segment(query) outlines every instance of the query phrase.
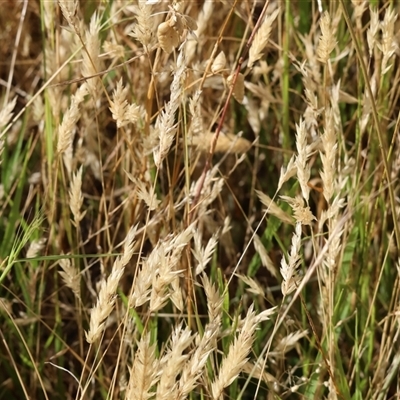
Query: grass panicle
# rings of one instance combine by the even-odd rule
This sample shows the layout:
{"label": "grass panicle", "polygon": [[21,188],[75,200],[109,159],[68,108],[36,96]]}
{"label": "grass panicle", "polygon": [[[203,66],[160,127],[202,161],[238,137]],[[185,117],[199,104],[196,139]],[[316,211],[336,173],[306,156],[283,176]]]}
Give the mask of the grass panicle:
{"label": "grass panicle", "polygon": [[114,307],[116,299],[116,294],[119,282],[122,277],[126,266],[132,258],[134,247],[136,231],[136,227],[132,227],[128,233],[124,243],[123,253],[115,260],[110,274],[107,279],[102,281],[100,285],[100,289],[96,305],[91,309],[90,318],[90,324],[89,329],[86,333],[86,339],[89,343],[93,343],[100,338],[105,324],[105,320],[109,317]]}
{"label": "grass panicle", "polygon": [[273,27],[273,23],[277,17],[280,12],[279,7],[270,14],[265,17],[261,25],[256,33],[253,41],[249,50],[248,68],[252,68],[253,64],[261,58],[264,50],[268,42]]}

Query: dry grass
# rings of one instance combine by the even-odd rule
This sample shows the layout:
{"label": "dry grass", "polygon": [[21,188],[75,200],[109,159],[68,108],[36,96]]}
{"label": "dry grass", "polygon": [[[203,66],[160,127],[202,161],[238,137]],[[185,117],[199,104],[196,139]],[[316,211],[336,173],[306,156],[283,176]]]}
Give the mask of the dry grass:
{"label": "dry grass", "polygon": [[185,1],[181,0],[47,1],[8,2],[1,14],[0,69],[0,338],[0,398],[63,399],[348,399],[400,399],[398,335],[399,331],[399,172],[400,168],[398,4],[369,2]]}

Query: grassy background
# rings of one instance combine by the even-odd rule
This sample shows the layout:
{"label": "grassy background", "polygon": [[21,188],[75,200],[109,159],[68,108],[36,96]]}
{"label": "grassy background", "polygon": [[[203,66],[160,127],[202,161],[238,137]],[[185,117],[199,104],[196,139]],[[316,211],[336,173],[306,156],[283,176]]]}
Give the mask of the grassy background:
{"label": "grassy background", "polygon": [[[246,67],[246,44],[263,11],[264,1],[213,1],[210,15],[202,22],[206,1],[181,1],[178,16],[188,15],[204,29],[193,36],[185,27],[178,41],[185,46],[186,77],[180,80],[178,107],[173,114],[174,136],[169,152],[158,167],[153,156],[159,126],[156,122],[170,100],[172,78],[177,74],[178,48],[167,54],[160,47],[157,26],[172,16],[169,0],[152,5],[150,19],[154,25],[147,49],[132,33],[139,24],[137,1],[81,1],[74,16],[77,26],[69,25],[56,3],[34,0],[25,2],[3,1],[0,16],[0,75],[1,111],[16,98],[11,119],[0,113],[2,148],[0,172],[0,398],[16,399],[131,398],[126,389],[141,341],[148,333],[161,375],[168,373],[168,350],[174,347],[173,331],[185,326],[201,338],[211,322],[210,308],[221,302],[214,346],[188,398],[213,399],[212,384],[223,370],[223,361],[234,345],[252,303],[257,314],[277,306],[270,319],[259,323],[240,373],[225,388],[223,397],[234,399],[394,399],[399,397],[399,219],[399,175],[400,171],[398,21],[393,18],[393,36],[387,23],[389,12],[397,13],[400,5],[395,1],[362,3],[354,1],[320,2],[331,17],[335,45],[326,64],[318,61],[321,13],[317,1],[271,1],[266,15],[281,7],[262,57],[251,69]],[[134,308],[130,299],[140,270],[159,243],[168,243],[190,226],[194,232],[173,268],[179,272],[178,287],[167,284],[164,305],[155,311],[146,303]],[[298,152],[298,126],[302,118],[311,121],[307,131],[307,163],[310,169],[308,206],[315,219],[301,226],[301,243],[296,249],[298,278],[294,292],[282,294],[281,258],[291,254],[295,220],[292,203],[279,196],[294,198],[303,191],[297,174],[278,186],[282,170]],[[101,284],[111,273],[130,226],[138,225],[134,252],[118,284],[118,296],[101,338],[90,345],[85,338]],[[327,110],[335,110],[334,195],[329,200],[324,196],[322,134],[333,126]],[[120,78],[127,91],[127,101],[140,107],[138,120],[118,128],[109,109]],[[95,88],[84,97],[71,128],[70,155],[58,151],[60,125],[67,116],[75,94],[84,82],[94,82]],[[204,248],[214,234],[218,243],[206,263],[205,272],[216,289],[214,304],[197,269],[195,239]],[[234,71],[242,54],[245,85],[243,104],[228,95],[227,75]],[[212,155],[212,179],[207,179],[198,200],[195,193],[207,162],[208,150],[219,123],[223,130]],[[83,168],[80,210],[85,213],[77,224],[71,205],[72,184],[79,167]],[[161,393],[159,376],[150,386],[150,397],[143,396],[137,386],[137,398],[175,398],[176,392]],[[94,12],[99,18],[98,42],[90,46],[87,31]],[[68,276],[78,279],[79,293],[73,293],[59,262],[68,259],[72,265]],[[208,64],[222,50],[227,59],[223,71],[211,73]],[[378,28],[372,48],[367,35],[373,25],[373,11],[378,16]],[[182,351],[186,362],[193,357],[199,343],[194,341]],[[149,208],[139,190],[156,195],[159,204]],[[272,197],[280,211],[264,212],[270,202],[262,194]],[[175,380],[178,385],[185,376],[178,365]],[[182,309],[173,299],[174,292],[182,295]],[[340,84],[339,99],[335,99],[331,89]],[[341,200],[341,209],[335,209],[334,199]],[[93,67],[100,75],[89,79]],[[221,121],[222,109],[227,104],[227,114]],[[240,142],[231,139],[241,132]],[[224,139],[231,143],[230,148],[222,145]],[[161,295],[151,286],[152,296]],[[200,88],[199,101],[193,101]],[[382,64],[387,55],[387,70]]]}

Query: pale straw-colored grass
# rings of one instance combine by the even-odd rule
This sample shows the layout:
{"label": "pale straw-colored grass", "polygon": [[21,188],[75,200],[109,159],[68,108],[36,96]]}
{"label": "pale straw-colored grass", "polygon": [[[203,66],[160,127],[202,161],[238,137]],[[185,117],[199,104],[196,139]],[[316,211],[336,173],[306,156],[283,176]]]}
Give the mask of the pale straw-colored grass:
{"label": "pale straw-colored grass", "polygon": [[40,238],[42,239],[33,240],[30,244],[26,254],[26,258],[33,258],[38,256],[44,248],[46,243],[46,239],[44,238]]}
{"label": "pale straw-colored grass", "polygon": [[102,65],[99,58],[101,44],[99,35],[100,29],[100,18],[95,12],[91,18],[89,29],[86,29],[85,36],[84,48],[82,52],[82,62],[81,66],[82,76],[90,78],[86,82],[87,83],[88,91],[92,97],[95,105],[97,103],[101,89],[101,84],[99,78],[91,78],[92,76],[96,76],[102,69]]}
{"label": "pale straw-colored grass", "polygon": [[335,34],[329,13],[325,11],[321,19],[320,23],[321,35],[317,51],[317,57],[320,62],[325,64],[328,60],[337,43],[335,39]]}
{"label": "pale straw-colored grass", "polygon": [[79,272],[73,265],[73,264],[69,258],[62,258],[59,260],[59,264],[62,270],[59,273],[68,288],[71,289],[74,294],[79,301],[80,298],[80,292],[81,276]]}
{"label": "pale straw-colored grass", "polygon": [[104,328],[105,321],[110,315],[114,307],[116,299],[116,294],[119,282],[124,272],[126,266],[130,260],[133,254],[136,232],[136,227],[132,227],[129,231],[124,243],[123,254],[117,258],[112,267],[111,272],[107,279],[103,280],[101,283],[97,301],[95,306],[91,309],[90,316],[90,324],[89,329],[86,333],[86,339],[89,343],[93,343],[100,338]]}
{"label": "pale straw-colored grass", "polygon": [[139,119],[140,115],[140,107],[135,104],[129,104],[127,98],[128,92],[128,88],[124,87],[121,79],[117,84],[115,90],[114,90],[110,108],[112,115],[117,124],[117,128],[121,128],[130,123],[134,124]]}
{"label": "pale straw-colored grass", "polygon": [[176,68],[173,74],[173,80],[171,84],[171,93],[169,102],[165,105],[164,109],[157,120],[156,126],[156,130],[158,133],[158,145],[156,149],[154,149],[154,158],[155,164],[159,169],[162,163],[169,151],[176,133],[177,127],[175,120],[175,115],[180,103],[182,92],[182,85],[185,74],[185,60],[182,50],[178,55]]}
{"label": "pale straw-colored grass", "polygon": [[197,262],[197,266],[195,268],[195,276],[203,272],[210,261],[213,254],[216,249],[216,246],[218,242],[218,234],[214,234],[210,239],[205,247],[202,246],[202,237],[198,232],[194,232],[194,248],[192,248],[192,253],[194,257]]}
{"label": "pale straw-colored grass", "polygon": [[297,288],[301,278],[298,273],[298,269],[301,261],[300,256],[301,234],[302,224],[299,222],[296,223],[295,233],[293,234],[291,247],[288,260],[284,256],[281,261],[281,266],[280,270],[283,280],[281,288],[283,296],[286,296],[291,293]]}
{"label": "pale straw-colored grass", "polygon": [[378,46],[383,55],[381,69],[382,74],[386,74],[392,66],[390,61],[395,53],[398,49],[398,44],[395,38],[395,23],[398,17],[395,11],[387,8],[382,22],[380,23],[382,34],[382,39]]}
{"label": "pale straw-colored grass", "polygon": [[13,115],[13,110],[16,104],[17,98],[18,97],[14,97],[11,101],[2,108],[0,112],[0,165],[2,161],[2,154],[4,146],[4,143],[5,139],[3,134],[2,133],[3,128],[8,124],[11,119]]}
{"label": "pale straw-colored grass", "polygon": [[69,174],[72,172],[72,163],[73,151],[72,146],[76,131],[76,125],[81,115],[80,105],[84,100],[84,98],[88,92],[87,85],[83,84],[72,97],[70,106],[65,113],[62,121],[58,129],[58,135],[57,150],[58,154],[63,155],[64,164]]}
{"label": "pale straw-colored grass", "polygon": [[[109,399],[292,398],[349,398],[382,399],[395,395],[399,362],[394,345],[399,337],[398,320],[398,240],[392,231],[398,224],[400,138],[398,132],[398,5],[387,2],[380,9],[366,2],[353,0],[342,7],[337,3],[306,2],[211,1],[149,0],[86,2],[59,0],[38,5],[27,1],[29,13],[19,12],[19,1],[3,11],[0,20],[5,26],[0,47],[5,60],[17,54],[17,62],[0,64],[0,85],[5,87],[0,113],[0,243],[0,282],[2,286],[2,341],[9,349],[0,356],[0,363],[14,366],[13,375],[3,371],[2,394],[29,387],[32,398]],[[35,383],[44,376],[40,392]],[[380,130],[385,133],[379,143],[376,138]],[[45,216],[37,225],[37,211]],[[33,374],[31,365],[41,367]]]}
{"label": "pale straw-colored grass", "polygon": [[309,149],[307,145],[307,141],[308,137],[306,127],[304,121],[300,119],[299,124],[296,124],[296,143],[297,153],[296,157],[295,164],[297,168],[297,175],[300,185],[302,193],[304,199],[308,204],[310,189],[308,184],[310,177],[310,167],[308,161],[310,154]]}
{"label": "pale straw-colored grass", "polygon": [[156,391],[156,398],[160,400],[165,400],[173,398],[178,398],[178,387],[176,384],[176,377],[181,374],[184,367],[188,360],[189,355],[185,354],[186,350],[194,340],[194,336],[188,328],[183,329],[182,326],[178,326],[173,332],[171,336],[170,346],[162,356],[161,356],[159,364],[160,379]]}
{"label": "pale straw-colored grass", "polygon": [[371,19],[369,27],[367,31],[367,40],[369,51],[369,56],[372,57],[377,47],[377,37],[379,30],[380,26],[379,17],[379,12],[372,8],[368,11],[370,11]]}
{"label": "pale straw-colored grass", "polygon": [[160,366],[159,361],[156,357],[156,344],[150,344],[150,334],[146,334],[139,341],[131,369],[130,370],[130,374],[129,381],[125,396],[125,400],[146,400],[154,396],[154,385],[159,381],[160,377],[159,370]]}
{"label": "pale straw-colored grass", "polygon": [[182,275],[183,271],[179,266],[183,250],[188,243],[192,236],[191,227],[190,227],[176,236],[167,238],[164,242],[159,242],[148,257],[142,261],[142,265],[135,278],[133,285],[131,300],[133,306],[138,307],[150,301],[150,310],[154,312],[163,307],[169,299],[175,300],[174,305],[181,310],[183,309],[182,297],[180,294],[181,287],[176,286],[174,291],[169,285],[176,285],[175,281]]}
{"label": "pale straw-colored grass", "polygon": [[80,31],[79,26],[80,23],[78,15],[79,7],[79,0],[57,0],[63,15],[67,22],[68,22],[69,26],[78,32]]}
{"label": "pale straw-colored grass", "polygon": [[71,183],[69,195],[69,204],[74,220],[74,225],[78,228],[80,223],[84,217],[85,211],[81,211],[83,203],[82,184],[82,175],[83,171],[82,165],[76,173],[72,178]]}
{"label": "pale straw-colored grass", "polygon": [[229,348],[227,355],[223,358],[217,377],[212,383],[212,399],[220,399],[224,388],[230,385],[243,369],[246,364],[254,340],[254,336],[257,325],[261,320],[266,319],[272,314],[273,310],[267,310],[258,316],[255,313],[251,305],[246,316],[242,322],[243,324],[238,334]]}
{"label": "pale straw-colored grass", "polygon": [[139,0],[135,9],[136,18],[136,22],[133,26],[132,33],[131,31],[130,35],[138,40],[147,51],[149,51],[151,46],[155,43],[154,30],[155,32],[155,19],[152,13],[152,5],[143,0]]}
{"label": "pale straw-colored grass", "polygon": [[269,40],[273,26],[275,20],[280,12],[280,8],[277,8],[271,13],[266,16],[263,21],[260,27],[256,33],[254,39],[252,43],[249,51],[248,68],[252,68],[253,64],[261,58],[264,50]]}
{"label": "pale straw-colored grass", "polygon": [[7,126],[13,115],[13,111],[15,107],[17,101],[17,97],[15,97],[5,105],[4,104],[0,112],[0,130]]}

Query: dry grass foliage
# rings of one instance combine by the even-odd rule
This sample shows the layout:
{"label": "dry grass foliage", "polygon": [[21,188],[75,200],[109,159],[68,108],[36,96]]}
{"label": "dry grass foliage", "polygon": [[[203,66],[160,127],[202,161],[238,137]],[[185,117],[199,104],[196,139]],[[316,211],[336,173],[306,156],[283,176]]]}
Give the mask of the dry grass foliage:
{"label": "dry grass foliage", "polygon": [[[19,2],[6,24],[14,46],[0,45],[9,70],[1,69],[0,143],[2,235],[15,243],[1,247],[1,271],[0,330],[5,349],[0,361],[0,397],[15,391],[27,398],[108,399],[289,398],[297,391],[306,399],[347,399],[354,392],[357,399],[382,399],[394,394],[400,354],[390,343],[398,336],[398,214],[400,137],[398,131],[398,10],[389,6],[379,9],[362,1],[346,2],[346,15],[338,2],[325,11],[325,1],[300,5],[290,2],[147,0],[87,2],[60,0]],[[350,12],[358,48],[349,37],[344,17]],[[370,345],[371,363],[378,365],[371,370],[362,353]],[[43,218],[39,227],[31,220],[38,211]],[[365,378],[370,388],[357,388],[357,383]],[[394,295],[386,299],[383,288],[392,288]],[[365,311],[356,319],[358,301]]]}

